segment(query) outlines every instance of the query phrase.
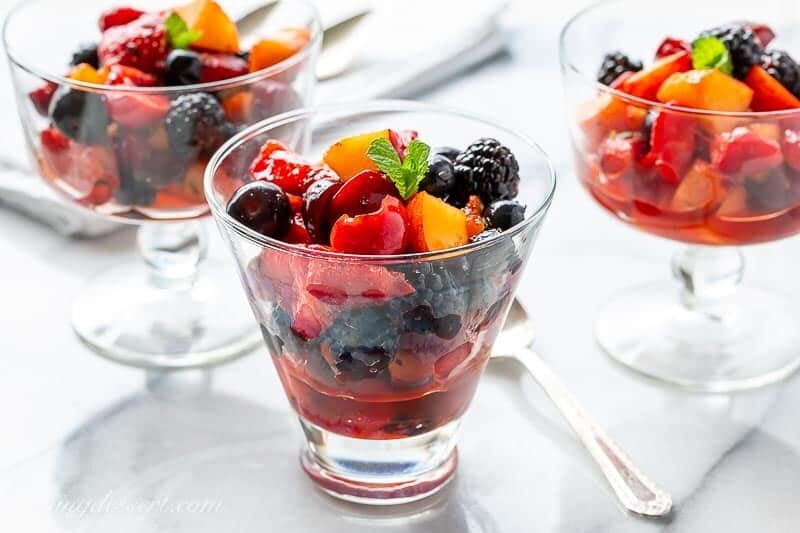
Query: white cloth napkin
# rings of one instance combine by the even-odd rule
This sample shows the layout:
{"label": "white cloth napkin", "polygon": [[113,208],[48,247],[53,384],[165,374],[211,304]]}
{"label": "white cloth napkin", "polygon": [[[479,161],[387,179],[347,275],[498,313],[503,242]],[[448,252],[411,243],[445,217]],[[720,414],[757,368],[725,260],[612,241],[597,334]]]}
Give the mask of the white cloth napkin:
{"label": "white cloth napkin", "polygon": [[[505,0],[464,3],[460,0],[407,0],[400,2],[383,0],[372,3],[373,13],[364,22],[353,39],[353,45],[358,52],[349,72],[318,85],[316,102],[321,103],[356,101],[378,98],[407,98],[415,96],[440,84],[493,57],[506,48],[511,33],[499,22],[506,7]],[[32,172],[32,166],[25,158],[24,140],[17,121],[10,120],[0,127],[0,132],[5,140],[0,147],[0,206],[10,208],[44,222],[63,234],[71,236],[94,237],[118,229],[120,224],[109,222],[63,200]],[[334,2],[319,2],[324,26],[332,25],[364,4],[363,0],[354,0],[349,3],[338,0]],[[6,108],[5,117],[16,116],[13,92],[9,81],[0,83],[0,100]]]}

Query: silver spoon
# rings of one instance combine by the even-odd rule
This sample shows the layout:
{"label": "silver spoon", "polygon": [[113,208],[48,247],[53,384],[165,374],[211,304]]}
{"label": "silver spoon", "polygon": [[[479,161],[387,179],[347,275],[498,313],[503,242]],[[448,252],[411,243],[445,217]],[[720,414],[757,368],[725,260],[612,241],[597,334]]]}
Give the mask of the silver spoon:
{"label": "silver spoon", "polygon": [[623,506],[631,512],[645,516],[658,517],[668,515],[672,506],[672,497],[646,477],[624,452],[595,424],[591,421],[576,399],[560,381],[541,358],[530,348],[535,336],[534,329],[526,311],[516,298],[509,312],[504,328],[495,344],[491,359],[512,359],[522,364],[536,380],[567,421],[597,464]]}
{"label": "silver spoon", "polygon": [[[349,15],[324,29],[322,46],[316,69],[317,79],[324,81],[339,76],[348,70],[357,54],[356,40],[351,38],[356,34],[355,30],[359,28],[365,20],[372,12],[370,8],[363,8]],[[265,2],[247,11],[236,19],[237,28],[244,48],[250,48],[262,34],[267,20],[273,9],[278,5],[278,0],[266,0]]]}

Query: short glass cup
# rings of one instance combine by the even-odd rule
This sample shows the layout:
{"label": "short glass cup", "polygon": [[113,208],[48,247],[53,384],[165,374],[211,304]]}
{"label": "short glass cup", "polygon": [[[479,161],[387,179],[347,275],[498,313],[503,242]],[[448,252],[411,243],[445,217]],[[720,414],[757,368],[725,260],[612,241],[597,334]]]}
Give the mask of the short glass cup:
{"label": "short glass cup", "polygon": [[[314,69],[321,41],[320,23],[315,8],[303,0],[277,1],[264,27],[265,36],[280,28],[308,28],[310,42],[293,56],[267,69],[218,82],[166,87],[142,87],[85,83],[65,77],[71,53],[82,43],[98,37],[98,14],[119,4],[118,0],[71,3],[68,10],[60,0],[25,0],[8,13],[3,32],[20,117],[33,163],[46,183],[67,200],[105,218],[139,226],[138,241],[142,261],[122,265],[94,278],[74,303],[72,324],[79,337],[98,353],[119,362],[140,367],[181,368],[217,364],[242,354],[257,344],[259,338],[243,301],[235,295],[225,263],[206,259],[208,206],[203,193],[203,170],[214,151],[239,130],[256,121],[309,104],[315,81]],[[217,98],[226,113],[226,126],[208,143],[179,150],[171,144],[164,125],[167,107],[179,97],[201,93]],[[67,93],[71,94],[71,137],[62,136],[54,126],[52,101]],[[252,9],[252,2],[236,0],[224,3],[232,17]],[[149,12],[162,11],[166,5],[161,0],[141,0],[136,7]]]}
{"label": "short glass cup", "polygon": [[[727,391],[757,387],[788,377],[800,364],[800,317],[794,304],[782,295],[751,287],[740,287],[745,264],[739,246],[773,241],[800,233],[800,160],[755,158],[746,164],[714,160],[713,145],[726,135],[751,131],[779,146],[784,136],[800,130],[800,111],[728,113],[682,108],[634,97],[595,81],[604,54],[618,50],[646,60],[666,36],[691,39],[702,31],[738,19],[772,24],[784,48],[800,52],[797,11],[781,0],[726,2],[722,16],[716,4],[678,0],[657,13],[645,13],[636,0],[611,0],[597,3],[576,15],[564,28],[559,42],[576,171],[580,180],[595,201],[619,219],[642,231],[690,245],[674,256],[672,270],[677,282],[660,282],[625,290],[603,309],[596,323],[596,337],[606,353],[624,365],[653,378],[694,390]],[[673,137],[665,138],[664,154],[653,160],[651,126],[657,115]],[[619,157],[630,146],[631,158]]]}
{"label": "short glass cup", "polygon": [[[206,194],[221,232],[235,254],[244,288],[290,402],[299,417],[307,442],[301,459],[304,470],[323,490],[343,499],[372,504],[404,503],[430,495],[451,479],[456,467],[456,429],[472,398],[517,287],[554,192],[555,173],[543,151],[519,134],[481,119],[421,104],[388,101],[300,110],[258,124],[227,143],[212,160],[206,172]],[[343,137],[385,128],[416,129],[431,146],[465,146],[481,136],[497,138],[517,155],[522,175],[521,200],[527,204],[526,221],[490,241],[440,252],[386,256],[348,255],[283,243],[251,231],[227,214],[226,205],[235,190],[250,178],[241,172],[266,139],[279,139],[312,161],[320,159],[326,148]]]}

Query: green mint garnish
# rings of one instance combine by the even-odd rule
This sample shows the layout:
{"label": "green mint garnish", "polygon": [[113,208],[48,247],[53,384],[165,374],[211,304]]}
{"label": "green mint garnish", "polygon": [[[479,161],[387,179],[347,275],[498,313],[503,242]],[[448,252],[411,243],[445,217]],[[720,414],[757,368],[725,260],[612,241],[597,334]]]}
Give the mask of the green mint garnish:
{"label": "green mint garnish", "polygon": [[723,42],[719,38],[712,36],[704,36],[695,40],[692,45],[692,54],[693,68],[699,70],[718,69],[726,74],[731,75],[733,71],[733,63],[729,51]]}
{"label": "green mint garnish", "polygon": [[402,198],[406,201],[417,192],[420,183],[428,172],[428,159],[430,152],[430,146],[416,139],[408,145],[407,154],[402,162],[391,142],[384,138],[379,138],[372,142],[367,152],[368,157],[375,163],[378,168],[388,176],[395,185]]}
{"label": "green mint garnish", "polygon": [[202,37],[202,31],[190,30],[184,20],[177,13],[173,12],[168,17],[165,22],[167,32],[172,48],[179,49],[186,49],[193,43]]}

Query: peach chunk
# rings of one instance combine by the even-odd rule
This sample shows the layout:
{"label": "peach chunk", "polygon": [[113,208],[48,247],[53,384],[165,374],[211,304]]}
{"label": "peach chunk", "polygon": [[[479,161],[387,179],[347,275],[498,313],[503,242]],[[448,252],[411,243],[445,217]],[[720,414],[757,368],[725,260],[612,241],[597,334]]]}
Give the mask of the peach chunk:
{"label": "peach chunk", "polygon": [[711,167],[708,163],[697,160],[685,176],[677,188],[672,199],[671,207],[674,212],[687,214],[704,211],[716,203],[722,192],[722,179]]}
{"label": "peach chunk", "polygon": [[469,240],[467,228],[467,217],[466,213],[440,199],[425,192],[420,192],[413,197],[406,207],[409,217],[410,243],[414,252],[425,252],[449,249],[467,244]]}
{"label": "peach chunk", "polygon": [[366,170],[378,171],[375,164],[367,155],[367,151],[374,140],[381,138],[390,140],[389,129],[354,136],[342,139],[331,146],[326,152],[323,157],[324,162],[340,176],[345,181]]}
{"label": "peach chunk", "polygon": [[748,86],[732,77],[716,69],[709,70],[694,70],[671,75],[663,84],[659,90],[657,96],[658,100],[682,106],[713,111],[739,112],[748,110],[753,97],[753,91]]}
{"label": "peach chunk", "polygon": [[178,15],[183,18],[189,28],[201,33],[200,38],[192,43],[193,47],[224,53],[238,53],[240,50],[238,29],[235,24],[218,3],[212,0],[196,0],[175,10]]}
{"label": "peach chunk", "polygon": [[252,72],[267,68],[287,59],[305,47],[310,40],[310,33],[308,29],[304,28],[284,28],[268,38],[260,40],[252,47],[249,60],[249,70]]}
{"label": "peach chunk", "polygon": [[73,80],[96,84],[104,84],[106,80],[104,75],[92,66],[86,63],[81,63],[73,68],[68,77]]}

